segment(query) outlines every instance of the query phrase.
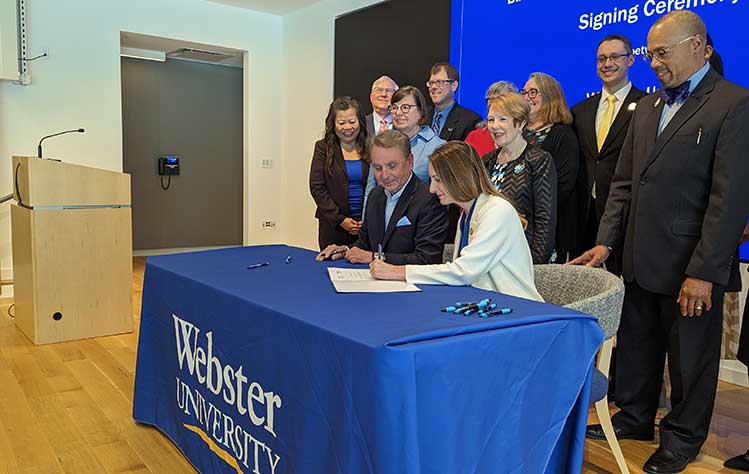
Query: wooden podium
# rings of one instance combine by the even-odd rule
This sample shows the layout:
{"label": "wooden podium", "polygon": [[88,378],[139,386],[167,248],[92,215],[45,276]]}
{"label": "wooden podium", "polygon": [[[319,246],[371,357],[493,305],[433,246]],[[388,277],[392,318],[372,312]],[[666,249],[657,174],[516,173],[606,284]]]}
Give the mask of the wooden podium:
{"label": "wooden podium", "polygon": [[133,328],[132,289],[132,251],[130,175],[33,157],[12,157],[16,204],[11,205],[12,242],[15,312],[16,325],[35,345],[130,332]]}

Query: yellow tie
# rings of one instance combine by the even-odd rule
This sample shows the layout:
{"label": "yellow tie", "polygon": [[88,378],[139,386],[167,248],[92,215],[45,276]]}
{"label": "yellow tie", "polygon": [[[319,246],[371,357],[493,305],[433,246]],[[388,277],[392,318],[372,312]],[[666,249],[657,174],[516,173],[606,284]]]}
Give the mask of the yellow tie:
{"label": "yellow tie", "polygon": [[[618,98],[614,95],[609,95],[607,98],[607,106],[597,132],[597,146],[599,153],[609,132],[613,120],[615,107],[615,103]],[[592,197],[596,198],[595,180],[591,192]]]}
{"label": "yellow tie", "polygon": [[613,121],[615,106],[617,99],[616,95],[609,95],[607,98],[607,106],[597,132],[597,141],[598,151],[600,151],[608,134]]}

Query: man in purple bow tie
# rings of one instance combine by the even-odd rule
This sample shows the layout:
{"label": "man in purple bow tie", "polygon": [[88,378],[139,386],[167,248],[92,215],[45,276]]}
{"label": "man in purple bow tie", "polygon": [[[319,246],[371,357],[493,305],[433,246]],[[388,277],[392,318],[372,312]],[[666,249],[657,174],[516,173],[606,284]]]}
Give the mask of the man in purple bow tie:
{"label": "man in purple bow tie", "polygon": [[682,102],[688,97],[690,88],[690,81],[688,80],[680,85],[675,87],[667,88],[662,89],[660,93],[660,97],[666,104],[670,106],[676,102]]}
{"label": "man in purple bow tie", "polygon": [[[596,241],[597,245],[570,263],[598,266],[605,261],[612,249],[623,249],[623,274],[626,289],[618,337],[615,399],[621,410],[612,419],[617,437],[652,441],[663,378],[664,360],[668,356],[671,386],[671,411],[659,422],[660,446],[644,465],[644,472],[653,474],[681,472],[698,454],[708,434],[716,391],[721,342],[723,295],[730,276],[737,277],[738,263],[733,257],[749,212],[749,194],[745,190],[749,177],[745,151],[749,148],[749,91],[722,78],[705,60],[706,28],[699,16],[688,10],[676,10],[658,19],[648,32],[648,51],[644,56],[664,89],[639,100],[620,155]],[[588,435],[596,439],[603,434],[599,424],[588,428]]]}

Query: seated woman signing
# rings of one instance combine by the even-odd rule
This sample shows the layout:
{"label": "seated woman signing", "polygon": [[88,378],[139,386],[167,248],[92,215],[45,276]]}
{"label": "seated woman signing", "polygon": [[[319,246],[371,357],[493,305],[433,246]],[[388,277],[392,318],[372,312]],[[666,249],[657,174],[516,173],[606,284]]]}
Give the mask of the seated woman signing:
{"label": "seated woman signing", "polygon": [[470,285],[475,287],[540,301],[541,297],[535,288],[532,258],[519,216],[514,208],[493,186],[481,160],[473,148],[463,142],[454,141],[439,147],[429,158],[430,191],[437,196],[442,205],[457,204],[462,210],[455,240],[454,260],[448,263],[431,265],[393,265],[380,260],[373,260],[369,266],[373,278],[405,281],[418,284]]}

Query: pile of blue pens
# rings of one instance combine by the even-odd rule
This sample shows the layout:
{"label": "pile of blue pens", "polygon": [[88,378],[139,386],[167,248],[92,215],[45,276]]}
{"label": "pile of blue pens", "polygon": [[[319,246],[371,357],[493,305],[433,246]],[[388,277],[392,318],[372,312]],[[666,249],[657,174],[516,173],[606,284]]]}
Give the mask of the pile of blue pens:
{"label": "pile of blue pens", "polygon": [[513,310],[510,308],[505,308],[497,309],[497,304],[492,302],[491,297],[477,302],[458,302],[451,306],[441,308],[441,312],[446,312],[454,314],[460,314],[466,316],[476,313],[481,318],[486,318],[501,315],[509,314]]}

